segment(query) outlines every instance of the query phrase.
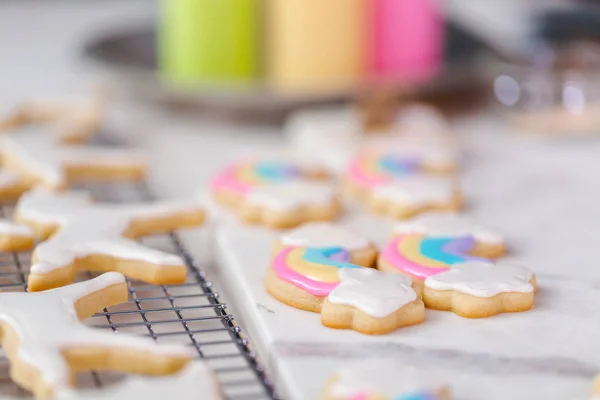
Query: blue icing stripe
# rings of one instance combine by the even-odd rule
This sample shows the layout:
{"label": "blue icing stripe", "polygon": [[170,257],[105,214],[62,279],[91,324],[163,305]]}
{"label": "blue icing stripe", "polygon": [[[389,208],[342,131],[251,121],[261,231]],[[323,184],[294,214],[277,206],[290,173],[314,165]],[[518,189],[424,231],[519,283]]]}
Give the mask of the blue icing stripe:
{"label": "blue icing stripe", "polygon": [[260,177],[270,181],[276,181],[284,179],[289,177],[298,175],[297,170],[293,167],[289,165],[279,162],[263,162],[258,164],[254,167],[257,175],[261,176]]}
{"label": "blue icing stripe", "polygon": [[381,169],[394,175],[398,175],[399,176],[407,174],[415,170],[416,164],[415,160],[411,160],[394,155],[390,155],[380,158],[379,162]]}
{"label": "blue icing stripe", "polygon": [[304,252],[303,259],[306,261],[338,268],[361,268],[358,266],[347,262],[349,259],[349,254],[343,247],[329,247],[325,248],[307,248]]}
{"label": "blue icing stripe", "polygon": [[420,251],[422,255],[431,259],[450,265],[463,262],[473,258],[467,254],[474,247],[474,242],[472,238],[468,237],[464,237],[460,238],[423,238],[420,245]]}
{"label": "blue icing stripe", "polygon": [[438,400],[438,398],[436,395],[425,393],[412,393],[410,394],[405,394],[400,396],[393,400]]}

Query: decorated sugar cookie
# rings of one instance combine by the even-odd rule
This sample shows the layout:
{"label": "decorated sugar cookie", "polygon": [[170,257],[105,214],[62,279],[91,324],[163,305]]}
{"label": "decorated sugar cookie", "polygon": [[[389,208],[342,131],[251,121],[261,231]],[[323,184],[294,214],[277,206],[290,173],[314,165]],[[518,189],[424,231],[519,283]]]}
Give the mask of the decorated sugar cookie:
{"label": "decorated sugar cookie", "polygon": [[239,214],[242,220],[249,223],[256,223],[275,228],[284,228],[293,227],[308,221],[328,221],[336,219],[341,209],[337,194],[333,186],[325,182],[320,182],[304,180],[296,180],[288,182],[270,185],[256,188],[247,194],[244,204],[239,208]]}
{"label": "decorated sugar cookie", "polygon": [[367,334],[384,334],[395,330],[403,326],[418,324],[423,322],[425,314],[424,307],[420,294],[413,289],[411,279],[402,275],[386,273],[367,268],[341,268],[339,272],[340,283],[329,294],[322,306],[321,313],[321,320],[324,326],[340,329],[350,329]]}
{"label": "decorated sugar cookie", "polygon": [[80,143],[95,134],[101,123],[104,112],[105,103],[103,96],[90,96],[70,99],[54,100],[53,99],[28,101],[18,104],[8,112],[0,115],[0,130],[14,130],[28,124],[44,124],[49,132],[56,136],[57,141],[65,143]]}
{"label": "decorated sugar cookie", "polygon": [[365,200],[373,190],[379,186],[391,184],[396,180],[412,175],[418,172],[439,172],[450,173],[456,169],[455,153],[451,146],[434,139],[428,140],[423,139],[419,136],[405,136],[371,140],[371,144],[367,144],[355,157],[349,164],[344,175],[344,189],[349,195]]}
{"label": "decorated sugar cookie", "polygon": [[107,181],[140,180],[145,177],[146,162],[144,157],[136,151],[119,149],[101,148],[79,145],[64,145],[55,142],[55,139],[48,135],[40,128],[34,128],[14,134],[0,137],[0,151],[5,169],[28,181],[31,185],[38,184],[45,187],[55,189],[65,188],[69,183],[84,180],[103,180]]}
{"label": "decorated sugar cookie", "polygon": [[283,234],[274,247],[274,254],[278,253],[284,247],[301,247],[320,248],[341,247],[350,253],[352,261],[355,264],[366,267],[370,267],[374,265],[377,254],[377,249],[372,243],[361,235],[337,224],[329,222],[310,222],[302,225]]}
{"label": "decorated sugar cookie", "polygon": [[62,388],[71,386],[75,372],[100,369],[156,375],[171,374],[181,369],[191,360],[192,354],[189,349],[180,346],[158,345],[150,339],[121,334],[115,335],[112,331],[93,328],[79,322],[101,309],[127,301],[128,291],[124,276],[115,272],[109,272],[94,279],[39,293],[0,293],[0,323],[2,330],[2,345],[11,364],[10,375],[17,384],[33,392],[37,398],[49,399]]}
{"label": "decorated sugar cookie", "polygon": [[371,266],[377,252],[371,243],[358,235],[331,224],[316,223],[303,226],[283,235],[274,247],[274,256],[266,278],[266,290],[276,299],[295,308],[321,313],[323,325],[373,334],[385,333],[402,326],[421,322],[423,318],[423,305],[419,294],[411,286],[410,278],[398,275],[390,275],[367,268]]}
{"label": "decorated sugar cookie", "polygon": [[323,400],[451,400],[450,390],[447,385],[441,383],[441,380],[430,373],[421,372],[400,363],[389,360],[365,360],[352,364],[342,369],[331,377],[327,385],[323,396]]}
{"label": "decorated sugar cookie", "polygon": [[30,250],[34,245],[34,232],[29,227],[10,221],[11,220],[0,219],[0,251],[8,252],[9,251],[17,251],[15,252]]}
{"label": "decorated sugar cookie", "polygon": [[367,206],[376,213],[398,219],[409,218],[424,212],[435,211],[456,211],[462,207],[462,197],[458,184],[453,178],[416,174],[397,179],[389,183],[376,186],[369,195],[367,199]]}
{"label": "decorated sugar cookie", "polygon": [[336,218],[340,208],[338,198],[333,188],[324,181],[329,176],[320,163],[311,158],[302,157],[295,153],[248,157],[246,158],[226,168],[213,179],[211,185],[212,196],[221,205],[231,208],[246,222],[262,224],[274,228],[286,228],[295,226],[303,222],[319,220],[331,220]]}
{"label": "decorated sugar cookie", "polygon": [[482,257],[491,258],[496,258],[505,254],[505,245],[503,236],[495,230],[477,222],[472,218],[456,213],[433,212],[419,215],[409,220],[400,221],[396,223],[393,229],[393,236],[412,234],[423,234],[429,237],[438,237],[453,238],[469,236],[473,238],[474,242],[474,248],[470,250],[471,253]]}
{"label": "decorated sugar cookie", "polygon": [[503,238],[499,233],[474,221],[467,217],[456,214],[446,213],[431,213],[418,216],[410,220],[398,222],[393,229],[392,238],[382,249],[378,259],[378,269],[385,271],[399,273],[412,277],[416,285],[422,285],[423,280],[429,277],[447,271],[455,264],[471,261],[483,261],[503,255],[505,250]]}
{"label": "decorated sugar cookie", "polygon": [[131,377],[122,382],[107,388],[92,390],[79,390],[69,389],[61,390],[56,397],[56,400],[131,400],[135,399],[154,400],[162,400],[173,398],[180,400],[219,400],[224,399],[215,376],[202,361],[193,361],[174,374],[163,376],[150,376],[146,377],[140,376]]}
{"label": "decorated sugar cookie", "polygon": [[464,317],[473,318],[487,317],[505,312],[516,312],[529,310],[533,307],[536,284],[535,275],[525,267],[503,262],[496,264],[489,262],[473,261],[457,264],[447,271],[429,277],[425,280],[423,297],[427,307],[442,310],[448,310]]}
{"label": "decorated sugar cookie", "polygon": [[118,271],[132,278],[156,284],[177,284],[185,281],[186,265],[180,257],[147,247],[137,242],[133,238],[201,225],[204,219],[204,211],[194,202],[189,203],[168,201],[143,204],[93,204],[87,192],[50,192],[43,190],[32,190],[21,197],[16,207],[15,217],[18,222],[30,226],[44,241],[35,248],[28,283],[29,291],[38,291],[60,286],[72,282],[78,270],[103,271]]}

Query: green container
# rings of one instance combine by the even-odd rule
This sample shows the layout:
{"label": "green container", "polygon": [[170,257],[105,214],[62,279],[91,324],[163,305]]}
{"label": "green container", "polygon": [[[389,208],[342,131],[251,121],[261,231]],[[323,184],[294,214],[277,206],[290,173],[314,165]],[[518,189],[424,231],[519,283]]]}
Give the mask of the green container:
{"label": "green container", "polygon": [[161,11],[159,27],[158,48],[159,67],[162,75],[170,81],[189,83],[193,82],[221,84],[247,82],[256,79],[258,68],[258,4],[259,0],[161,0]]}

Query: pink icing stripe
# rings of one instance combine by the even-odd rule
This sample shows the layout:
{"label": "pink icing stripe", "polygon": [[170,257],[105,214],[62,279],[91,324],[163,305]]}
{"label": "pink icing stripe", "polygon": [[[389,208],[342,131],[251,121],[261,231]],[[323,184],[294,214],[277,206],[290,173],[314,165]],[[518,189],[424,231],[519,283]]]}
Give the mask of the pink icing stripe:
{"label": "pink icing stripe", "polygon": [[430,276],[432,276],[449,270],[445,268],[437,268],[425,267],[413,261],[401,254],[399,250],[403,237],[401,236],[394,239],[383,248],[381,255],[386,261],[399,270],[403,272],[423,280]]}
{"label": "pink icing stripe", "polygon": [[369,175],[365,168],[362,168],[364,157],[358,159],[353,161],[348,167],[348,174],[351,179],[359,184],[359,185],[369,187],[384,183],[388,181],[388,178],[375,175]]}
{"label": "pink icing stripe", "polygon": [[227,168],[223,171],[218,174],[212,179],[211,184],[211,188],[215,191],[231,191],[239,193],[245,193],[252,188],[248,185],[247,185],[236,179],[237,172],[237,168],[234,166],[232,166]]}
{"label": "pink icing stripe", "polygon": [[277,254],[273,262],[274,269],[279,278],[289,282],[315,296],[322,297],[328,296],[331,291],[339,285],[339,283],[329,283],[317,281],[307,277],[297,272],[290,268],[287,262],[287,255],[296,248],[292,247],[287,247]]}
{"label": "pink icing stripe", "polygon": [[368,395],[365,393],[359,393],[351,396],[348,400],[368,400]]}

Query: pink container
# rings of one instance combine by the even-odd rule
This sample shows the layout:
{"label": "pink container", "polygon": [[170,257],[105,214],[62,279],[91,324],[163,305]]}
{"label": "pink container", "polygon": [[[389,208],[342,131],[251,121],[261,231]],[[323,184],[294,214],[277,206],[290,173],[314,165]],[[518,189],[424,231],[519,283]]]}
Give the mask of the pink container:
{"label": "pink container", "polygon": [[379,78],[405,80],[416,82],[426,80],[435,75],[441,66],[443,53],[444,27],[440,10],[434,0],[370,0],[369,27],[369,65],[370,75]]}

